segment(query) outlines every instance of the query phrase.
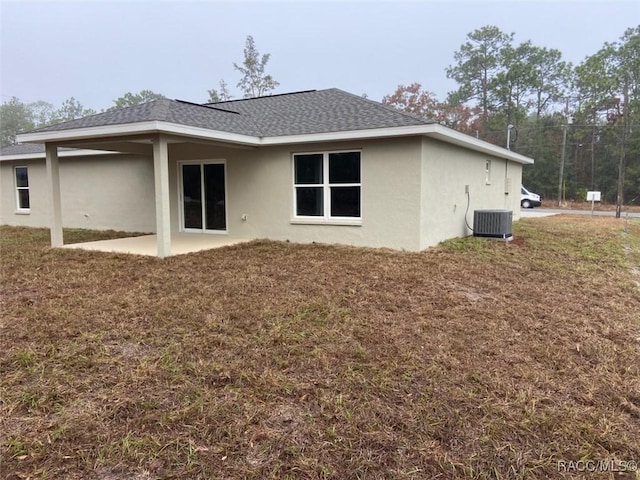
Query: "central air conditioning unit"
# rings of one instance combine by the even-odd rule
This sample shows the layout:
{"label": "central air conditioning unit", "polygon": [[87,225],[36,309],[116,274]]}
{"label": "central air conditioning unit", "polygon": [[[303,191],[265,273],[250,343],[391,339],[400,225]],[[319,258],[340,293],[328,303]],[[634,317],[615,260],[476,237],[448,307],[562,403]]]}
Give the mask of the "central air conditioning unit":
{"label": "central air conditioning unit", "polygon": [[482,237],[502,239],[508,239],[512,238],[512,222],[513,212],[509,210],[474,210],[473,236]]}

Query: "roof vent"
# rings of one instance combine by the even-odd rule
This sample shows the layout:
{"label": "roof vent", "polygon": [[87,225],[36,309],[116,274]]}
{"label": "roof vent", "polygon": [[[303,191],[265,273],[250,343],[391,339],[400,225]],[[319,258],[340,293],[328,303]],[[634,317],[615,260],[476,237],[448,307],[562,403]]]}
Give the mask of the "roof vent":
{"label": "roof vent", "polygon": [[483,237],[503,239],[508,239],[512,238],[512,222],[513,212],[509,210],[475,210],[474,214],[473,235],[477,237]]}

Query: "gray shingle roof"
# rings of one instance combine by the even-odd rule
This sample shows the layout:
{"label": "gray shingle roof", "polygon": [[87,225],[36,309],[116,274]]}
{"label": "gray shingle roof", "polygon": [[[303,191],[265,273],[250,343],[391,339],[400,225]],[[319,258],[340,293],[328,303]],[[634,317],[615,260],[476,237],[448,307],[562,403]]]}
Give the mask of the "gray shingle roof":
{"label": "gray shingle roof", "polygon": [[18,144],[10,146],[3,147],[1,151],[1,155],[5,156],[6,155],[29,154],[33,154],[44,153],[46,147],[42,144]]}
{"label": "gray shingle roof", "polygon": [[142,104],[101,113],[37,129],[29,133],[42,132],[50,132],[93,127],[119,125],[152,121],[161,121],[189,126],[249,135],[259,136],[259,131],[253,120],[249,116],[210,107],[169,99],[159,99]]}
{"label": "gray shingle roof", "polygon": [[[434,123],[371,100],[336,89],[300,92],[200,105],[177,100],[161,99],[133,106],[101,113],[78,119],[36,129],[31,132],[55,132],[82,128],[131,124],[149,121],[160,121],[224,132],[260,137],[271,137],[420,125]],[[22,144],[2,149],[1,155],[44,153],[43,145]]]}
{"label": "gray shingle roof", "polygon": [[433,122],[402,112],[394,108],[336,89],[300,92],[293,94],[278,95],[208,104],[217,108],[232,110],[251,117],[261,129],[263,136],[275,136],[322,133],[429,124]]}
{"label": "gray shingle roof", "polygon": [[364,98],[336,89],[318,90],[201,105],[175,100],[161,99],[134,106],[102,113],[38,129],[32,132],[50,132],[81,128],[125,124],[156,120],[226,132],[256,136],[278,136],[346,131],[427,124],[431,122]]}

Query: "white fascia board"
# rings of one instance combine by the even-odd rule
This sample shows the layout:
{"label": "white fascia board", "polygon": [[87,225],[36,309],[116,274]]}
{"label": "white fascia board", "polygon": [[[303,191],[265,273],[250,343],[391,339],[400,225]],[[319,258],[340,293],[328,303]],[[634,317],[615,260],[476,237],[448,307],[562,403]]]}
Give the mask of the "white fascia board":
{"label": "white fascia board", "polygon": [[270,145],[281,145],[335,141],[366,139],[372,139],[405,136],[423,135],[430,132],[431,125],[419,125],[413,126],[383,128],[362,130],[341,131],[310,134],[264,137],[262,139],[261,145],[265,146]]}
{"label": "white fascia board", "polygon": [[522,164],[534,164],[533,159],[490,143],[459,132],[449,128],[434,123],[433,131],[426,136],[445,142],[457,145],[496,157],[503,158]]}
{"label": "white fascia board", "polygon": [[159,121],[150,121],[137,123],[82,128],[69,130],[29,133],[18,135],[18,140],[23,143],[33,143],[60,142],[100,137],[114,137],[123,135],[152,134],[164,133],[251,146],[269,146],[311,143],[387,138],[391,137],[424,135],[438,140],[497,157],[523,164],[533,164],[533,159],[461,133],[438,124],[427,124],[411,126],[319,133],[313,134],[261,137],[226,132]]}
{"label": "white fascia board", "polygon": [[158,122],[160,133],[166,133],[198,138],[222,142],[252,146],[258,146],[262,144],[261,137],[213,130],[205,128],[187,126],[163,122]]}
{"label": "white fascia board", "polygon": [[[72,150],[61,150],[57,153],[59,157],[94,156],[99,155],[119,154],[119,152],[99,150],[81,149],[76,149]],[[36,159],[45,159],[45,151],[41,152],[9,155],[4,155],[0,156],[0,161],[8,161]]]}
{"label": "white fascia board", "polygon": [[265,137],[258,137],[232,133],[157,121],[145,122],[55,131],[27,133],[18,135],[18,141],[22,143],[35,143],[60,142],[100,137],[110,137],[126,135],[166,133],[253,146],[286,145],[290,144],[362,139],[384,138],[398,136],[421,135],[429,132],[430,125],[424,125],[361,130],[329,132],[324,133]]}
{"label": "white fascia board", "polygon": [[90,127],[65,130],[27,133],[18,135],[17,140],[22,143],[61,143],[65,141],[78,140],[100,137],[106,138],[127,135],[157,134],[162,133],[182,135],[219,141],[249,145],[259,145],[261,140],[257,137],[214,130],[159,121],[147,121],[136,123]]}
{"label": "white fascia board", "polygon": [[504,158],[523,164],[533,164],[533,159],[456,131],[438,124],[427,124],[423,125],[374,129],[332,132],[314,134],[268,137],[262,139],[261,145],[282,145],[306,143],[318,143],[322,142],[367,139],[374,139],[394,137],[424,135],[441,141],[484,153],[495,157]]}
{"label": "white fascia board", "polygon": [[98,137],[110,137],[122,135],[139,134],[157,132],[157,126],[158,122],[153,121],[139,123],[112,125],[53,131],[36,132],[19,134],[16,139],[21,143],[53,143],[72,140],[79,140]]}

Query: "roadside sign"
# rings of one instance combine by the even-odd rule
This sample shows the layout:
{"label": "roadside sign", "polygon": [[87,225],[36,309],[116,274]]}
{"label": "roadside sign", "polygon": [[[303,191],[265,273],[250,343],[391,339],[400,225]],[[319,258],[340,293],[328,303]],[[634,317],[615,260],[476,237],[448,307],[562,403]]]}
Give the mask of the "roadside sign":
{"label": "roadside sign", "polygon": [[600,202],[601,200],[601,192],[599,191],[588,191],[586,200],[589,201],[596,202]]}
{"label": "roadside sign", "polygon": [[594,203],[596,202],[600,202],[601,200],[601,192],[599,191],[588,191],[587,194],[587,201],[591,201],[592,206],[591,211],[592,216],[594,212]]}

